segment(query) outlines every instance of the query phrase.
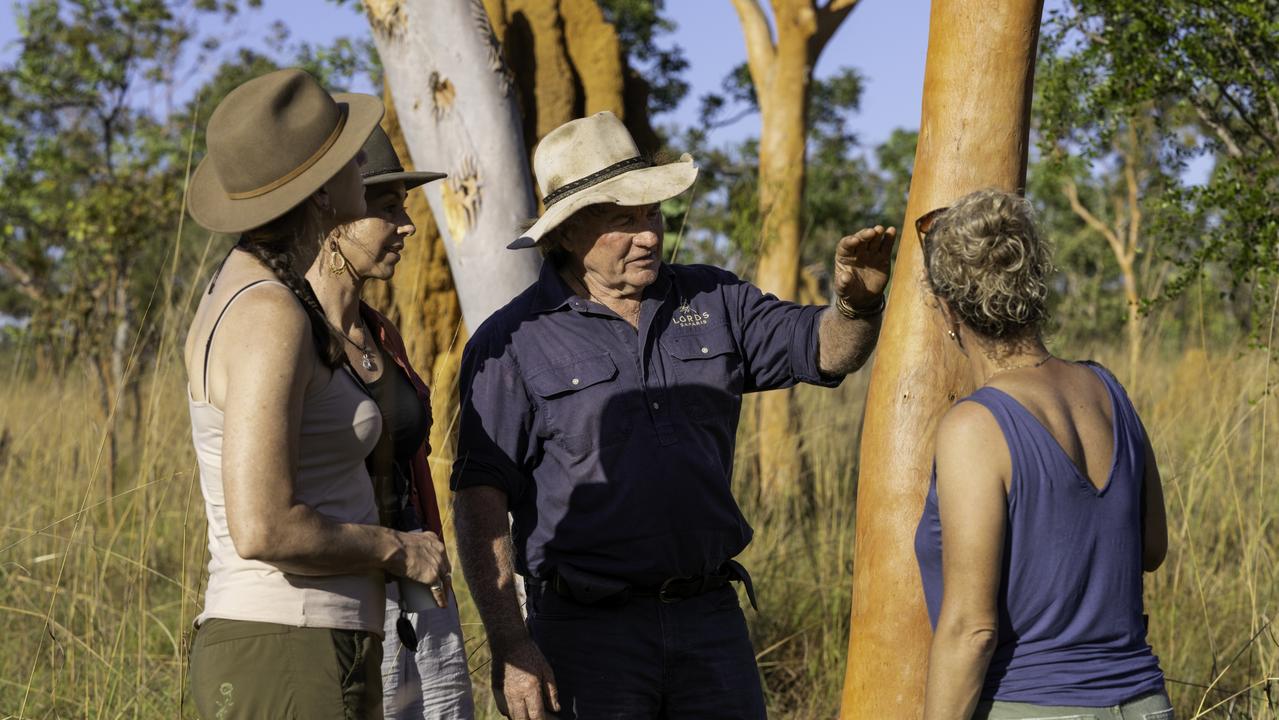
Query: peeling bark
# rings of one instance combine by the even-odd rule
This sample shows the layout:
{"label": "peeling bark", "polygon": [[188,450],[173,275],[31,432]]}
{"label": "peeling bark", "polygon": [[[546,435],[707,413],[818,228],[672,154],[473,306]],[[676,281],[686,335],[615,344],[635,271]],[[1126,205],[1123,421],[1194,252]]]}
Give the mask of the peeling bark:
{"label": "peeling bark", "polygon": [[[441,232],[467,327],[474,327],[534,281],[541,263],[537,253],[507,251],[504,246],[516,237],[521,223],[535,214],[536,206],[511,80],[502,62],[481,0],[406,0],[396,3],[366,0],[373,32],[410,156],[418,166],[448,172],[449,180],[425,186],[433,217],[446,219]],[[392,5],[399,25],[387,25],[387,7]]]}

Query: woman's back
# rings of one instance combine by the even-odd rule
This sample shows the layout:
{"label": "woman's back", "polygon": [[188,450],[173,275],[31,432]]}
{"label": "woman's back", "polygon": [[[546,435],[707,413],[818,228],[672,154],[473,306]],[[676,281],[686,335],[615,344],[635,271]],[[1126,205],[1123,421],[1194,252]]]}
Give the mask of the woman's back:
{"label": "woman's back", "polygon": [[[1002,572],[998,600],[998,642],[986,675],[982,698],[1050,705],[1111,705],[1163,688],[1162,673],[1146,640],[1142,611],[1142,488],[1146,472],[1146,435],[1120,384],[1100,366],[1058,362],[1037,372],[997,378],[965,400],[984,406],[995,419],[1008,449],[1007,510]],[[935,475],[915,542],[931,619],[936,625],[941,605],[941,533]],[[965,522],[948,516],[947,522]]]}

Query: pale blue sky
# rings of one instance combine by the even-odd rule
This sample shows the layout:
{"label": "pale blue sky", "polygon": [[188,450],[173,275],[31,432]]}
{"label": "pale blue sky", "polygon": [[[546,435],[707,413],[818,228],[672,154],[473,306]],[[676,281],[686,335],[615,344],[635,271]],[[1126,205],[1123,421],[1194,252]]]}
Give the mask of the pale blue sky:
{"label": "pale blue sky", "polygon": [[[815,72],[824,77],[847,65],[856,68],[867,78],[861,113],[853,119],[852,128],[870,147],[885,139],[897,127],[914,128],[918,126],[928,28],[929,0],[864,0],[839,29],[821,57]],[[675,113],[655,118],[655,122],[691,125],[697,121],[698,98],[704,93],[717,90],[724,75],[746,57],[738,19],[729,0],[667,0],[666,13],[679,25],[675,33],[664,41],[682,45],[691,64],[686,76],[693,89]],[[245,45],[264,51],[267,29],[275,19],[285,21],[291,29],[293,40],[322,44],[342,35],[369,34],[363,18],[349,6],[340,8],[327,0],[265,0],[261,10],[245,12],[225,26],[204,25],[204,30],[228,40],[230,45]],[[0,0],[0,59],[12,58],[17,33],[12,0]],[[758,117],[749,117],[712,135],[715,141],[737,140],[758,133]],[[193,91],[202,75],[198,73],[177,91],[178,101]]]}

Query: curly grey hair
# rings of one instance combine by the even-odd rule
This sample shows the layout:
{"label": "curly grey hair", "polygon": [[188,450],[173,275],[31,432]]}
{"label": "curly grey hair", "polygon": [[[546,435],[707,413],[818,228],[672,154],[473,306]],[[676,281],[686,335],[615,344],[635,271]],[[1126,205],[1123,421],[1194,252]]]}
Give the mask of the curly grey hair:
{"label": "curly grey hair", "polygon": [[996,339],[1015,337],[1042,327],[1047,319],[1048,282],[1053,270],[1051,247],[1036,228],[1033,211],[1028,201],[1018,195],[994,189],[985,189],[966,195],[940,215],[923,239],[924,264],[928,282],[934,295],[944,300],[965,324],[982,335]]}

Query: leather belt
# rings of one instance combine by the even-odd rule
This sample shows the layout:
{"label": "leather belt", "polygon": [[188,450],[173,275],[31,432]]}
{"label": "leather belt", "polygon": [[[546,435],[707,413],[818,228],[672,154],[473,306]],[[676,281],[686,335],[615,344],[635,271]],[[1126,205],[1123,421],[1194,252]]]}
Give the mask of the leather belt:
{"label": "leather belt", "polygon": [[620,607],[637,598],[655,598],[664,603],[677,602],[721,589],[733,582],[741,582],[745,588],[752,607],[758,611],[757,601],[750,575],[741,564],[730,559],[715,572],[685,577],[673,577],[654,585],[629,585],[619,582],[591,582],[604,579],[577,571],[571,571],[571,577],[566,577],[566,573],[554,572],[545,580],[531,579],[529,584],[535,584],[577,604],[599,607]]}

